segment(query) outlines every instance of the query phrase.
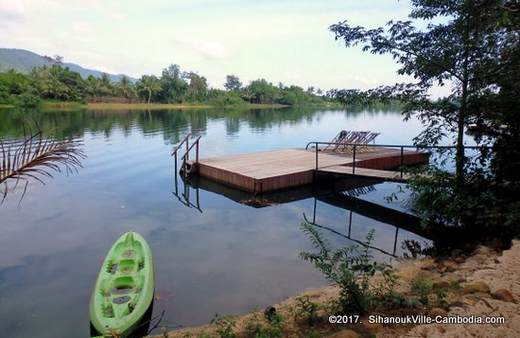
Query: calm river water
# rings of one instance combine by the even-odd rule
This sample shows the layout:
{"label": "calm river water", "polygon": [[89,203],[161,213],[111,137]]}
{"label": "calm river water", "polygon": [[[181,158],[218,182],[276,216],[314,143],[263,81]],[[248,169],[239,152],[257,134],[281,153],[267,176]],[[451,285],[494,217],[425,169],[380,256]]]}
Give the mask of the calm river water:
{"label": "calm river water", "polygon": [[[300,251],[313,249],[309,240],[299,227],[304,215],[312,215],[316,204],[316,217],[323,224],[344,234],[350,221],[352,238],[363,240],[370,229],[376,229],[374,245],[389,252],[393,251],[395,227],[369,218],[309,197],[264,208],[255,208],[238,203],[220,194],[199,189],[200,210],[184,206],[174,194],[174,172],[170,150],[188,131],[201,136],[201,157],[291,147],[303,147],[308,141],[332,139],[340,129],[380,131],[377,143],[410,143],[419,130],[419,124],[414,121],[404,123],[399,112],[392,110],[331,111],[286,109],[282,110],[226,111],[214,109],[203,111],[64,112],[28,113],[0,110],[0,137],[5,139],[20,138],[23,134],[23,125],[37,121],[45,132],[59,138],[72,136],[82,140],[86,156],[77,175],[57,174],[44,185],[32,183],[20,204],[19,194],[13,192],[0,207],[0,336],[9,337],[89,337],[88,307],[91,290],[106,252],[118,236],[129,230],[139,231],[148,241],[155,256],[156,288],[154,315],[166,311],[162,325],[194,325],[208,322],[215,314],[240,314],[275,303],[306,289],[323,285],[327,282],[311,265],[299,258]],[[363,198],[386,204],[384,197],[396,190],[395,184],[374,185]],[[401,242],[406,239],[421,239],[416,235],[403,230],[398,233],[396,254],[402,253]],[[351,244],[348,239],[329,233],[330,240],[337,245]],[[388,256],[375,252],[376,258],[389,260]]]}

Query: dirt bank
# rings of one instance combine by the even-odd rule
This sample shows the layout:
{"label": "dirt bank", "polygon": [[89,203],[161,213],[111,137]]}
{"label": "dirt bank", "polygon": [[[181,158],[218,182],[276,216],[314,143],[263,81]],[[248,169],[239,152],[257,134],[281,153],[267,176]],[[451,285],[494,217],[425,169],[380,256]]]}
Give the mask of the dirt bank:
{"label": "dirt bank", "polygon": [[[480,247],[470,255],[466,256],[460,252],[454,251],[451,257],[440,259],[426,259],[403,262],[396,267],[399,280],[396,290],[410,297],[414,297],[412,285],[419,280],[430,286],[427,304],[413,309],[398,309],[383,313],[396,315],[421,314],[433,317],[438,316],[504,316],[505,324],[434,324],[424,325],[370,324],[366,315],[361,320],[362,324],[334,325],[325,322],[330,313],[327,309],[330,303],[339,296],[339,289],[331,286],[307,291],[300,296],[308,296],[311,301],[319,305],[318,313],[322,321],[310,325],[297,318],[297,297],[290,298],[274,306],[283,319],[283,337],[290,337],[475,337],[520,337],[520,306],[517,302],[520,298],[520,241],[514,241],[511,248],[500,253],[486,247]],[[219,337],[217,325],[207,325],[199,327],[182,329],[163,333],[157,337]],[[259,323],[266,325],[264,313],[260,312],[233,318],[234,324],[233,330],[238,337],[249,337],[247,327]],[[443,289],[442,297],[438,296]]]}

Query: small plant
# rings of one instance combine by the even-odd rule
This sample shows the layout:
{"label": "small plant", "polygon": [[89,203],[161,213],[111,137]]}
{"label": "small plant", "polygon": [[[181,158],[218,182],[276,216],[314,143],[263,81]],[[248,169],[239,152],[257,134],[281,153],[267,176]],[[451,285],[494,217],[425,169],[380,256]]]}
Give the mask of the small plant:
{"label": "small plant", "polygon": [[448,307],[448,302],[446,301],[447,293],[445,289],[443,288],[439,288],[435,290],[435,291],[437,303],[438,306],[445,309]]}
{"label": "small plant", "polygon": [[[324,274],[326,278],[340,287],[340,296],[339,301],[342,313],[347,314],[351,313],[358,314],[366,313],[371,308],[373,308],[377,301],[384,300],[387,294],[392,293],[397,279],[392,268],[389,264],[375,262],[372,257],[369,250],[374,234],[372,229],[368,234],[362,249],[355,245],[338,249],[333,251],[329,248],[329,244],[312,224],[306,223],[302,223],[301,227],[303,232],[307,233],[311,239],[312,243],[319,252],[315,253],[302,252],[300,255],[302,259],[309,261]],[[382,282],[372,287],[369,283],[370,279],[378,272],[383,276]]]}
{"label": "small plant", "polygon": [[422,277],[417,277],[412,280],[411,285],[411,290],[414,294],[418,296],[418,301],[424,305],[428,305],[429,301],[429,294],[432,289],[433,285],[433,282],[429,279]]}
{"label": "small plant", "polygon": [[454,280],[449,283],[449,288],[454,290],[458,290],[462,289],[462,286],[461,286],[459,281],[458,280]]}
{"label": "small plant", "polygon": [[308,338],[319,338],[323,336],[318,332],[314,330],[311,330],[305,333],[306,334],[305,337]]}
{"label": "small plant", "polygon": [[275,313],[271,316],[271,320],[267,321],[267,325],[261,323],[256,312],[251,321],[247,324],[246,328],[247,336],[254,338],[279,338],[283,336],[283,318],[279,313]]}
{"label": "small plant", "polygon": [[301,296],[296,298],[296,305],[294,310],[295,316],[297,320],[305,321],[308,325],[313,326],[317,322],[318,318],[317,312],[318,308],[318,304],[311,301],[309,296]]}
{"label": "small plant", "polygon": [[217,326],[217,334],[218,332],[220,338],[236,338],[236,334],[234,333],[235,321],[232,316],[219,316],[217,313],[213,319],[212,318],[211,324],[213,324]]}

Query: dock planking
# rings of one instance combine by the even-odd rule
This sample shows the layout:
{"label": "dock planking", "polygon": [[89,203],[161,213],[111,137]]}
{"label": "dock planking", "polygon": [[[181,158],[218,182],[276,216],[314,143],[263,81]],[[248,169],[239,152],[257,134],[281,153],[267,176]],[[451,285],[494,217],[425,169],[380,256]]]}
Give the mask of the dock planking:
{"label": "dock planking", "polygon": [[[196,167],[199,175],[226,185],[253,193],[263,193],[313,183],[316,166],[316,152],[302,149],[281,149],[277,150],[224,156],[214,158],[200,159]],[[407,176],[400,177],[398,172],[387,170],[396,168],[401,165],[401,154],[399,149],[385,148],[369,148],[359,150],[356,154],[356,171],[355,176],[371,177],[386,180],[406,180]],[[354,161],[352,153],[341,153],[319,152],[318,168],[320,172],[333,172],[337,174],[352,175],[352,165]],[[429,153],[411,151],[404,151],[403,156],[403,165],[414,165],[428,162]]]}

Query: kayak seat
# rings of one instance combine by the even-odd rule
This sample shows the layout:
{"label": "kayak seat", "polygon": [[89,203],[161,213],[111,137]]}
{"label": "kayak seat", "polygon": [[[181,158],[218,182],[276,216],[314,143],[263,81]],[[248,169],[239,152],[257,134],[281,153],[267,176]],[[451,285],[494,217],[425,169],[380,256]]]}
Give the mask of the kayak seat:
{"label": "kayak seat", "polygon": [[135,287],[135,283],[134,279],[130,276],[126,276],[122,277],[117,277],[113,282],[113,284],[114,288],[119,290],[124,289],[132,289]]}
{"label": "kayak seat", "polygon": [[123,274],[129,274],[137,272],[137,265],[135,261],[131,259],[120,260],[118,267],[118,271]]}

